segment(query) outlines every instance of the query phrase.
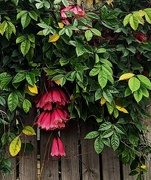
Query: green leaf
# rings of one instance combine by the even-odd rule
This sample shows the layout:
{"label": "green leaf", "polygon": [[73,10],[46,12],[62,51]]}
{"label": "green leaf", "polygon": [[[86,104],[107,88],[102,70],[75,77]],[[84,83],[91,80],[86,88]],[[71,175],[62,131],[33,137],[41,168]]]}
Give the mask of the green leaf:
{"label": "green leaf", "polygon": [[86,139],[92,139],[97,137],[100,133],[97,131],[93,131],[89,133],[88,133],[85,138]]}
{"label": "green leaf", "polygon": [[142,75],[137,75],[137,76],[141,82],[142,83],[146,85],[147,87],[151,88],[151,82],[146,76]]}
{"label": "green leaf", "polygon": [[138,21],[137,17],[133,15],[132,14],[129,20],[130,25],[133,30],[137,30],[139,22]]}
{"label": "green leaf", "polygon": [[16,44],[20,43],[26,40],[27,37],[24,35],[19,36],[16,40]]}
{"label": "green leaf", "polygon": [[7,27],[5,31],[5,35],[8,40],[10,40],[12,34],[12,30],[11,26],[7,25]]}
{"label": "green leaf", "polygon": [[145,9],[144,10],[145,14],[145,18],[148,23],[151,24],[151,8],[147,8]]}
{"label": "green leaf", "polygon": [[108,114],[112,114],[114,110],[114,106],[111,105],[113,104],[107,103],[106,102],[108,112],[110,113]]}
{"label": "green leaf", "polygon": [[31,19],[27,11],[21,18],[21,22],[23,29],[27,27],[30,23]]}
{"label": "green leaf", "polygon": [[91,71],[89,73],[90,76],[95,76],[100,72],[100,68],[95,68],[91,69]]}
{"label": "green leaf", "polygon": [[117,150],[118,146],[119,148],[120,143],[119,138],[116,133],[113,133],[112,137],[111,138],[111,144],[114,151]]}
{"label": "green leaf", "polygon": [[99,85],[100,85],[102,89],[107,85],[108,80],[107,75],[104,71],[100,71],[98,75],[98,79]]}
{"label": "green leaf", "polygon": [[35,82],[36,82],[35,75],[32,73],[30,72],[26,74],[26,79],[29,85],[34,86]]}
{"label": "green leaf", "polygon": [[17,20],[21,18],[22,16],[28,12],[29,11],[23,10],[21,11],[17,14]]}
{"label": "green leaf", "polygon": [[37,13],[35,11],[31,11],[30,10],[29,15],[33,20],[37,21],[38,17]]}
{"label": "green leaf", "polygon": [[23,104],[23,109],[25,112],[25,113],[29,112],[29,111],[32,106],[31,102],[27,99],[24,99]]}
{"label": "green leaf", "polygon": [[1,96],[0,97],[0,105],[5,106],[6,102],[5,98]]}
{"label": "green leaf", "polygon": [[85,31],[85,36],[87,41],[90,41],[91,40],[93,36],[93,35],[92,33],[89,29]]}
{"label": "green leaf", "polygon": [[16,93],[14,92],[13,92],[9,94],[7,102],[8,103],[8,107],[11,112],[15,110],[18,104],[18,97]]}
{"label": "green leaf", "polygon": [[142,94],[144,96],[148,98],[149,97],[149,93],[147,89],[145,87],[141,86]]}
{"label": "green leaf", "polygon": [[27,54],[30,48],[31,44],[29,40],[27,39],[21,43],[20,47],[21,51],[24,56]]}
{"label": "green leaf", "polygon": [[10,0],[15,4],[13,5],[18,6],[19,0]]}
{"label": "green leaf", "polygon": [[4,22],[0,23],[0,33],[3,37],[4,32],[5,32],[8,25],[6,21],[2,21]]}
{"label": "green leaf", "polygon": [[76,53],[78,57],[84,54],[85,52],[85,50],[83,46],[77,46],[76,49]]}
{"label": "green leaf", "polygon": [[4,133],[1,138],[2,147],[3,146],[7,143],[8,138],[8,134],[6,133]]}
{"label": "green leaf", "polygon": [[31,33],[32,34],[28,34],[28,38],[30,42],[35,43],[35,35]]}
{"label": "green leaf", "polygon": [[103,135],[103,138],[109,138],[111,136],[113,136],[111,135],[115,132],[111,129],[104,131],[102,135]]}
{"label": "green leaf", "polygon": [[99,127],[99,131],[104,131],[109,130],[112,126],[113,125],[109,122],[106,122],[102,123]]}
{"label": "green leaf", "polygon": [[25,126],[22,131],[22,133],[28,136],[31,136],[36,135],[35,130],[30,126]]}
{"label": "green leaf", "polygon": [[94,148],[97,154],[101,153],[103,151],[104,147],[104,145],[101,138],[99,137],[101,136],[97,137],[94,143]]}
{"label": "green leaf", "polygon": [[137,91],[140,87],[140,82],[138,78],[134,77],[130,78],[128,81],[128,85],[132,92],[133,92]]}
{"label": "green leaf", "polygon": [[69,4],[70,3],[66,0],[61,0],[64,6],[67,7]]}
{"label": "green leaf", "polygon": [[20,72],[16,74],[12,81],[12,83],[18,83],[24,80],[26,76],[26,73]]}
{"label": "green leaf", "polygon": [[11,156],[16,156],[19,152],[21,149],[21,140],[19,136],[17,136],[10,144],[9,149],[9,153],[10,151]]}
{"label": "green leaf", "polygon": [[97,53],[105,53],[106,51],[106,49],[104,48],[98,48],[96,52]]}
{"label": "green leaf", "polygon": [[130,18],[132,15],[133,14],[129,14],[127,15],[126,15],[123,21],[123,25],[126,26],[129,22]]}
{"label": "green leaf", "polygon": [[143,90],[139,89],[138,90],[134,92],[134,97],[137,102],[137,103],[141,101],[143,96],[142,91]]}
{"label": "green leaf", "polygon": [[113,101],[113,97],[110,91],[107,89],[108,90],[103,90],[103,96],[106,100],[107,102],[111,103]]}
{"label": "green leaf", "polygon": [[14,24],[12,22],[8,21],[8,25],[13,33],[16,34],[16,28]]}
{"label": "green leaf", "polygon": [[97,29],[93,28],[89,29],[91,30],[93,34],[97,36],[101,36],[101,32]]}

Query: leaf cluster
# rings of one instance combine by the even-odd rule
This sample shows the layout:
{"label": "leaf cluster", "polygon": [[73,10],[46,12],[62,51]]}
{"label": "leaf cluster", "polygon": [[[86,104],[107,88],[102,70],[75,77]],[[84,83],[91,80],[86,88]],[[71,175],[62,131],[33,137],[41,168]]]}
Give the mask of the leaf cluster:
{"label": "leaf cluster", "polygon": [[[150,100],[151,80],[150,82],[151,68],[151,32],[150,28],[151,18],[151,8],[146,4],[137,0],[131,1],[104,1],[101,6],[99,3],[94,5],[91,9],[86,11],[84,16],[78,15],[71,12],[66,12],[67,19],[61,19],[61,9],[71,3],[65,0],[56,0],[53,2],[46,0],[0,0],[0,60],[1,64],[0,83],[0,104],[6,113],[9,120],[0,119],[3,134],[6,134],[8,140],[10,138],[9,129],[15,136],[13,140],[9,140],[11,154],[16,155],[20,150],[20,136],[11,128],[16,119],[16,111],[21,115],[30,112],[33,102],[31,96],[37,95],[38,91],[43,91],[45,87],[45,80],[50,79],[66,90],[70,97],[71,101],[69,108],[71,119],[90,120],[95,121],[98,129],[93,131],[86,135],[86,139],[95,139],[94,144],[94,148],[97,153],[101,153],[106,145],[114,149],[121,158],[123,163],[133,164],[135,161],[137,165],[132,171],[138,172],[140,177],[144,171],[141,167],[150,148],[144,134],[148,131],[147,123],[145,123],[141,120],[151,116],[146,112],[146,108]],[[21,128],[20,132],[26,132],[26,127],[24,130],[23,121],[18,121]],[[7,131],[4,132],[4,125],[7,125]],[[18,150],[14,152],[14,147]],[[68,20],[69,24],[64,21]],[[139,172],[135,169],[139,168]],[[3,148],[4,144],[0,146]],[[9,165],[4,161],[5,164]]]}

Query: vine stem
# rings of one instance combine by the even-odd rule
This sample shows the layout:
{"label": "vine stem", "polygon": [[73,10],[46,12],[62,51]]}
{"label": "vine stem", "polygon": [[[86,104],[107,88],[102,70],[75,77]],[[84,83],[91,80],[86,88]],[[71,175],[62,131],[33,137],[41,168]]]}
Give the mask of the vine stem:
{"label": "vine stem", "polygon": [[47,154],[48,147],[50,140],[50,139],[52,135],[52,131],[48,138],[46,145],[46,147],[43,160],[42,162],[42,166],[40,170],[40,174],[38,178],[38,180],[42,179],[41,178],[44,167],[46,158],[46,154]]}

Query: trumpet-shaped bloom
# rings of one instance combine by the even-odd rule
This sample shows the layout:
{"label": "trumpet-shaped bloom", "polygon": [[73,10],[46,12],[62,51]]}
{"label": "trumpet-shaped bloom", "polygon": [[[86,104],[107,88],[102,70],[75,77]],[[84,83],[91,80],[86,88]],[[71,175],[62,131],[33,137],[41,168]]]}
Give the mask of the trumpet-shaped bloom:
{"label": "trumpet-shaped bloom", "polygon": [[36,107],[39,108],[43,108],[45,110],[52,110],[52,106],[53,108],[52,104],[55,103],[57,104],[55,105],[64,106],[69,103],[69,100],[66,94],[60,89],[51,89],[50,91],[45,93],[40,96],[42,97],[37,96],[39,97],[36,100],[36,104],[37,102]]}
{"label": "trumpet-shaped bloom", "polygon": [[59,157],[62,156],[66,156],[66,155],[63,144],[60,138],[58,137],[56,137],[53,139],[51,151],[51,156],[55,156]]}
{"label": "trumpet-shaped bloom", "polygon": [[65,125],[66,123],[69,119],[69,115],[68,111],[63,109],[64,110],[58,109],[57,108],[55,109],[51,112],[47,111],[43,111],[39,116],[37,120],[37,124],[41,129],[50,130],[60,129],[65,128]]}
{"label": "trumpet-shaped bloom", "polygon": [[85,16],[85,12],[78,6],[75,6],[71,4],[67,7],[65,7],[60,10],[60,15],[62,19],[63,19],[65,24],[67,25],[70,24],[71,19],[68,17],[67,18],[66,12],[71,12],[75,14],[76,16],[76,18],[83,17]]}

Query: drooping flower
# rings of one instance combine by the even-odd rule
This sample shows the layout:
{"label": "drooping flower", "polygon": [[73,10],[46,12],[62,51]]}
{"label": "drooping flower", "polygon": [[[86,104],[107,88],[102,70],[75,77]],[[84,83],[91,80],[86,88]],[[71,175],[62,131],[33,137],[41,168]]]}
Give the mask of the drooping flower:
{"label": "drooping flower", "polygon": [[60,89],[54,88],[56,89],[51,89],[50,91],[45,93],[40,96],[42,97],[38,97],[38,99],[36,101],[37,104],[36,105],[37,108],[43,108],[45,110],[52,110],[52,103],[55,103],[60,106],[66,106],[64,105],[69,104],[69,100],[66,94]]}
{"label": "drooping flower", "polygon": [[62,156],[66,156],[65,150],[62,142],[60,138],[58,137],[56,137],[53,139],[51,151],[51,156],[55,156],[59,157]]}
{"label": "drooping flower", "polygon": [[43,111],[39,116],[37,120],[37,125],[41,128],[47,130],[52,130],[65,128],[65,125],[69,119],[69,114],[67,110],[63,109],[59,109],[55,108],[52,112],[47,111]]}
{"label": "drooping flower", "polygon": [[64,20],[64,23],[67,25],[72,23],[69,21],[73,20],[69,17],[67,17],[66,13],[69,12],[71,12],[75,14],[76,16],[76,18],[83,17],[85,17],[85,13],[80,7],[76,5],[76,6],[71,4],[67,7],[63,7],[60,11],[60,15],[62,20]]}
{"label": "drooping flower", "polygon": [[137,38],[135,39],[138,39],[140,41],[146,41],[147,40],[147,36],[143,33],[137,33],[135,37]]}

